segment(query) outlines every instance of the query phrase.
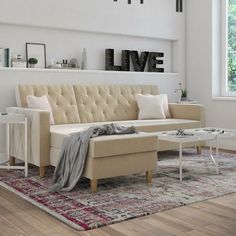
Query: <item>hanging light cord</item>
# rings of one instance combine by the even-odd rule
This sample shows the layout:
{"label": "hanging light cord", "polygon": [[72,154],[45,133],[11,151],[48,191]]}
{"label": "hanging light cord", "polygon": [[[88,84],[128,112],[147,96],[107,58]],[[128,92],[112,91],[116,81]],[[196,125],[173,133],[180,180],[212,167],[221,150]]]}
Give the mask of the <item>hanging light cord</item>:
{"label": "hanging light cord", "polygon": [[[140,4],[143,4],[144,2],[144,0],[140,0]],[[128,0],[128,4],[131,4],[131,0]],[[117,0],[113,0],[116,2],[117,2]]]}

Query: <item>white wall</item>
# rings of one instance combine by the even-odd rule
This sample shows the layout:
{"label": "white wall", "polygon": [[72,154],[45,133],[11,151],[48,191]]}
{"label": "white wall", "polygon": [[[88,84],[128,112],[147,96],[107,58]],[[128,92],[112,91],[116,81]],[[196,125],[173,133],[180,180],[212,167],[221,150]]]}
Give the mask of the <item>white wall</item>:
{"label": "white wall", "polygon": [[[185,13],[176,13],[175,8],[176,0],[147,0],[143,5],[137,0],[132,0],[132,5],[128,5],[126,0],[118,0],[118,3],[111,0],[69,0],[65,1],[51,0],[43,1],[21,0],[0,0],[0,47],[11,47],[12,53],[23,54],[25,57],[25,42],[31,42],[46,43],[47,49],[47,59],[49,63],[52,58],[59,59],[74,57],[80,59],[82,48],[86,47],[88,56],[88,69],[98,69],[100,70],[104,68],[104,50],[107,48],[114,48],[118,50],[126,49],[158,51],[165,51],[165,63],[166,72],[178,72],[178,74],[142,73],[86,72],[59,72],[43,71],[39,72],[12,70],[13,71],[0,70],[0,109],[3,110],[8,106],[15,105],[14,88],[17,84],[26,83],[30,84],[34,83],[93,83],[97,84],[101,83],[118,84],[155,84],[159,86],[161,91],[169,94],[171,102],[177,100],[178,96],[174,94],[174,90],[180,81],[185,83]],[[0,140],[0,150],[4,146],[4,140],[1,135]]]}
{"label": "white wall", "polygon": [[54,28],[76,30],[80,30],[92,32],[100,32],[141,36],[152,37],[158,37],[172,39],[179,39],[182,35],[184,29],[182,24],[184,20],[183,14],[175,13],[176,0],[151,0],[145,1],[145,4],[140,4],[138,0],[132,0],[132,4],[128,5],[126,0],[118,0],[118,2],[114,2],[113,0],[68,0],[64,1],[52,0],[43,1],[21,0],[0,0],[0,22],[23,25],[27,25]]}
{"label": "white wall", "polygon": [[[115,40],[120,42],[119,46],[123,49],[131,47],[138,50],[160,48],[157,41],[163,38],[172,44],[172,56],[173,60],[172,67],[172,71],[179,73],[184,83],[185,77],[185,13],[176,13],[176,0],[149,0],[140,5],[139,0],[133,0],[132,4],[128,5],[126,0],[119,0],[117,3],[112,0],[69,0],[65,1],[51,0],[43,1],[21,0],[0,0],[0,24],[3,23],[14,25],[12,29],[2,30],[6,33],[13,30],[5,36],[9,41],[10,46],[19,41],[19,51],[21,52],[25,42],[23,36],[29,40],[34,40],[38,42],[48,42],[47,50],[49,54],[49,59],[53,57],[57,57],[58,51],[62,57],[68,49],[69,55],[75,54],[69,51],[73,48],[79,52],[86,46],[94,53],[92,49],[98,45],[102,48],[101,39],[103,43],[115,48],[117,44]],[[20,31],[23,33],[19,34],[19,28],[15,27],[16,25],[29,27]],[[90,41],[83,40],[87,37],[84,32],[90,32]],[[156,46],[152,48],[151,41],[157,40]],[[98,38],[99,43],[93,42],[95,38]],[[1,38],[5,34],[1,31]],[[0,47],[2,46],[0,37]],[[58,45],[59,50],[54,44]],[[138,36],[133,38],[129,36]],[[48,33],[45,28],[49,29]],[[7,43],[3,40],[4,45]],[[127,37],[119,37],[126,35]],[[142,36],[144,40],[140,39]]]}
{"label": "white wall", "polygon": [[[187,0],[186,31],[187,50],[186,61],[186,67],[187,87],[191,97],[197,99],[198,101],[206,106],[206,121],[208,126],[211,126],[236,129],[236,100],[217,100],[213,98],[212,94],[216,95],[215,91],[216,85],[220,83],[221,75],[220,70],[221,66],[220,62],[221,54],[220,42],[219,40],[221,36],[220,27],[220,0]],[[234,141],[221,142],[221,147],[236,150],[236,142]]]}

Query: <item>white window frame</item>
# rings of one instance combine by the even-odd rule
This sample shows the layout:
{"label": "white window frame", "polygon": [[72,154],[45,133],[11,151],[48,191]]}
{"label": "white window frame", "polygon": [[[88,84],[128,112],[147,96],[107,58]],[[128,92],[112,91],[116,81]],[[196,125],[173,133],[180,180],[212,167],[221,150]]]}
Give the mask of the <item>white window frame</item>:
{"label": "white window frame", "polygon": [[221,90],[222,96],[225,96],[230,97],[236,96],[236,92],[232,92],[228,91],[228,3],[229,5],[228,0],[223,0],[221,6],[222,11],[221,13],[222,21],[221,19],[222,38],[222,50],[221,54],[222,58],[222,72],[221,79],[222,77]]}

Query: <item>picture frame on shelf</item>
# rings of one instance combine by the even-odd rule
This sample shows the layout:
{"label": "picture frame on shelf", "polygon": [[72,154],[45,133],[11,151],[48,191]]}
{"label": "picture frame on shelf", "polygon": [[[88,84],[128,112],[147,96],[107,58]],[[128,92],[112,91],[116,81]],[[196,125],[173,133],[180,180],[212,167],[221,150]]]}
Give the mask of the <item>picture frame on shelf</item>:
{"label": "picture frame on shelf", "polygon": [[[26,43],[26,54],[27,68],[46,68],[46,45],[42,43]],[[36,59],[37,63],[32,66],[33,65],[29,63],[29,59],[31,61],[32,59]]]}

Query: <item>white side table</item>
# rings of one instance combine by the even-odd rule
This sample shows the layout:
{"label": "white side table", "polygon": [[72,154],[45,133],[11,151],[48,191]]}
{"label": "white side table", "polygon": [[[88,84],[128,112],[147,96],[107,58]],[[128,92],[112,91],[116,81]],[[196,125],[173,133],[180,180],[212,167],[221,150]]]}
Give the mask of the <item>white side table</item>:
{"label": "white side table", "polygon": [[[27,144],[27,119],[24,114],[11,113],[4,112],[0,113],[0,124],[6,124],[6,155],[7,159],[5,161],[1,162],[0,163],[0,169],[24,169],[25,173],[25,177],[29,176],[28,175],[28,163]],[[24,125],[24,140],[25,138],[24,153],[25,161],[24,166],[11,166],[9,163],[10,159],[10,124],[20,124]],[[8,165],[3,165],[7,163],[8,163]]]}

